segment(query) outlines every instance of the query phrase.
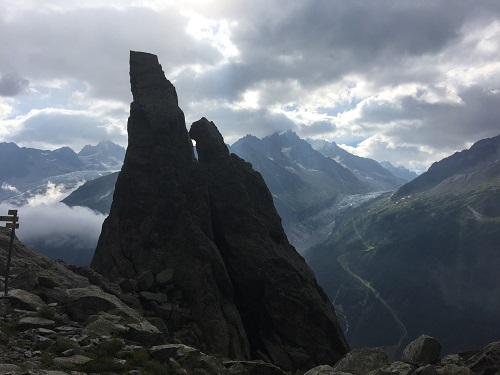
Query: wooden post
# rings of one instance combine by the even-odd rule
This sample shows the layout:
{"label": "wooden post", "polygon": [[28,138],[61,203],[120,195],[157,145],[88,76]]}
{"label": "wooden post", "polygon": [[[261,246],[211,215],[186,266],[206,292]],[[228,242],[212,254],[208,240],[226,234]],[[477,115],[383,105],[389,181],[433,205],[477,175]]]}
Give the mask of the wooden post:
{"label": "wooden post", "polygon": [[8,214],[13,216],[0,216],[0,221],[10,221],[6,225],[6,227],[11,229],[11,234],[9,248],[8,255],[5,272],[5,282],[4,295],[7,296],[8,294],[8,283],[12,253],[13,243],[15,235],[15,229],[19,227],[17,213],[19,212],[16,210],[8,210]]}

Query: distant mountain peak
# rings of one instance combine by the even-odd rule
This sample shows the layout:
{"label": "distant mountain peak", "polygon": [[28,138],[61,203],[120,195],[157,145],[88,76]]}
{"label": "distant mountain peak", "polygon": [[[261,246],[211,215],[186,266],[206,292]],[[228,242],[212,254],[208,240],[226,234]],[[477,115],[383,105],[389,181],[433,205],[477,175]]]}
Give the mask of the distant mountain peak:
{"label": "distant mountain peak", "polygon": [[358,156],[350,153],[338,145],[333,141],[312,139],[308,138],[307,140],[315,150],[331,158],[350,170],[361,180],[371,185],[373,190],[385,191],[389,190],[393,190],[399,187],[409,180],[402,178],[391,171],[386,169],[375,160]]}
{"label": "distant mountain peak", "polygon": [[121,168],[125,155],[125,148],[115,143],[108,139],[108,140],[101,141],[96,145],[85,145],[78,154],[78,156],[88,169],[103,170],[117,170]]}
{"label": "distant mountain peak", "polygon": [[456,153],[438,162],[433,163],[426,173],[422,174],[407,184],[403,186],[393,195],[393,199],[397,199],[404,196],[416,193],[429,192],[437,193],[448,192],[452,189],[464,190],[472,188],[484,182],[492,181],[493,179],[500,178],[500,169],[498,163],[500,156],[500,135],[495,137],[477,141],[468,149]]}
{"label": "distant mountain peak", "polygon": [[404,179],[409,182],[418,176],[419,175],[415,172],[410,170],[405,167],[400,165],[396,166],[391,163],[388,161],[384,161],[379,163],[388,170],[394,175]]}

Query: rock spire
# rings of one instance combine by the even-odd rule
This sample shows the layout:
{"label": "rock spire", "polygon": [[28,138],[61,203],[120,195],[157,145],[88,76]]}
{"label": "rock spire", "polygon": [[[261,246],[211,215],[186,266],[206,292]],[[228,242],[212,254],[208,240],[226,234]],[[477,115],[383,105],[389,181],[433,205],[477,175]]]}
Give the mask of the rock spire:
{"label": "rock spire", "polygon": [[[151,308],[156,312],[169,311],[163,316],[171,333],[182,341],[212,353],[238,359],[261,358],[285,369],[306,368],[325,363],[334,363],[349,350],[338,324],[332,304],[317,284],[313,274],[302,258],[288,242],[273,204],[271,195],[262,178],[248,163],[229,152],[216,126],[204,118],[194,123],[188,135],[183,113],[178,106],[176,90],[165,77],[156,56],[139,52],[130,52],[130,78],[133,96],[128,124],[129,143],[123,167],[117,180],[110,216],[105,220],[91,267],[114,280],[128,280],[135,283],[149,275],[148,292],[162,295]],[[196,141],[199,161],[195,159],[191,139]],[[171,283],[164,283],[165,274],[172,275]]]}

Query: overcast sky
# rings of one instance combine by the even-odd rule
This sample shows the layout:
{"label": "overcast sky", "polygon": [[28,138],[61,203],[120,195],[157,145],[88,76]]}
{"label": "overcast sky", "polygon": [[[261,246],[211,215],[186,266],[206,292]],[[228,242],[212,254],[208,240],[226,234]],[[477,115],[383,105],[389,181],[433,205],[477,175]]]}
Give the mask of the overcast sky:
{"label": "overcast sky", "polygon": [[216,123],[228,144],[247,134],[261,137],[291,128],[301,136],[333,140],[359,155],[423,170],[433,162],[469,146],[475,141],[500,134],[500,0],[324,0],[183,1],[61,0],[0,0],[0,141],[12,141],[27,147],[52,149],[67,145],[78,151],[85,145],[108,139],[127,146],[126,124],[131,98],[128,69],[129,49],[157,54],[168,79],[175,84],[188,126],[203,116]]}

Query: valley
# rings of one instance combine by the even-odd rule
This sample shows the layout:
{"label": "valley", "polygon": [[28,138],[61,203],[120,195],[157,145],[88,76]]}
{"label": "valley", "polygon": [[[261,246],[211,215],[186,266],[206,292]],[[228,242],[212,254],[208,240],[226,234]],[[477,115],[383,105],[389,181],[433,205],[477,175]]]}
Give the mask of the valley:
{"label": "valley", "polygon": [[[500,240],[500,177],[498,173],[499,137],[481,141],[471,147],[436,164],[421,176],[394,193],[384,193],[354,209],[340,212],[331,236],[323,243],[310,249],[305,256],[329,296],[348,319],[349,329],[345,331],[349,342],[354,346],[378,345],[400,351],[416,332],[425,332],[442,340],[444,353],[472,348],[500,336],[500,306],[495,295],[500,286],[496,273],[500,266],[500,256],[497,245]],[[453,165],[453,170],[446,172],[442,165]],[[467,160],[467,165],[461,165],[457,160]]]}

